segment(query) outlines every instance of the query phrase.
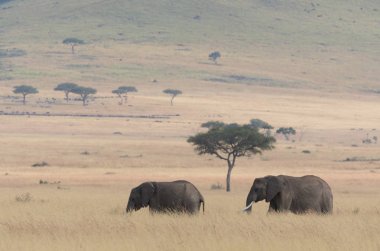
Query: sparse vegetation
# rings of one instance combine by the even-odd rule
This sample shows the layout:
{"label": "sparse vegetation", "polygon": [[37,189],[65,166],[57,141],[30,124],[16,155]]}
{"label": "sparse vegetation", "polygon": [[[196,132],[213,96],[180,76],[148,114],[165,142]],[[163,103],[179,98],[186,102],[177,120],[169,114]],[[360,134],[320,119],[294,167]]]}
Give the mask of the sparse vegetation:
{"label": "sparse vegetation", "polygon": [[273,137],[261,134],[256,127],[252,127],[248,125],[228,124],[227,124],[216,127],[212,127],[205,133],[198,133],[197,135],[189,137],[188,142],[194,145],[196,152],[201,155],[206,154],[214,155],[218,158],[226,161],[228,167],[226,181],[226,191],[230,192],[231,189],[230,182],[231,173],[235,165],[236,159],[240,157],[260,154],[265,150],[271,150],[275,141]]}
{"label": "sparse vegetation", "polygon": [[273,129],[273,127],[268,123],[260,119],[251,119],[250,121],[250,125],[254,127],[256,127],[262,129]]}
{"label": "sparse vegetation", "polygon": [[41,162],[39,162],[32,165],[32,167],[42,167],[49,166],[49,164],[47,162],[43,161]]}
{"label": "sparse vegetation", "polygon": [[276,133],[278,134],[282,134],[285,138],[287,140],[289,140],[289,136],[291,135],[295,135],[296,134],[296,130],[291,127],[282,127],[278,129],[277,129]]}
{"label": "sparse vegetation", "polygon": [[77,38],[71,37],[65,39],[61,42],[64,44],[67,44],[71,46],[72,52],[72,54],[75,54],[75,46],[80,45],[86,43],[82,40]]}
{"label": "sparse vegetation", "polygon": [[35,87],[28,85],[22,85],[18,86],[15,86],[13,92],[13,93],[18,94],[22,94],[23,98],[23,103],[25,106],[26,102],[26,96],[31,94],[35,94],[38,93],[37,87],[36,89]]}
{"label": "sparse vegetation", "polygon": [[117,88],[119,89],[112,90],[112,93],[117,94],[120,99],[120,100],[119,104],[121,105],[125,102],[123,101],[127,102],[128,94],[130,92],[137,92],[138,90],[133,86],[121,86]]}
{"label": "sparse vegetation", "polygon": [[66,102],[70,101],[69,100],[69,93],[73,92],[74,89],[78,87],[78,85],[74,83],[66,82],[64,83],[58,84],[56,88],[53,90],[58,91],[63,91],[65,95]]}
{"label": "sparse vegetation", "polygon": [[270,124],[260,119],[251,119],[250,121],[250,125],[259,129],[263,129],[264,130],[266,135],[269,136],[271,135],[271,130],[274,128]]}
{"label": "sparse vegetation", "polygon": [[93,88],[87,87],[77,86],[71,90],[72,93],[80,95],[84,107],[88,102],[88,98],[89,100],[90,95],[98,93],[97,92],[97,90]]}
{"label": "sparse vegetation", "polygon": [[209,121],[207,122],[206,122],[202,124],[201,123],[201,127],[206,128],[215,128],[224,126],[225,124],[224,122],[216,121]]}
{"label": "sparse vegetation", "polygon": [[366,138],[362,140],[362,143],[365,144],[377,144],[378,138],[377,136],[372,136],[371,138],[367,132]]}
{"label": "sparse vegetation", "polygon": [[18,57],[25,56],[27,53],[23,50],[15,48],[11,48],[13,49],[0,49],[0,58],[5,58]]}
{"label": "sparse vegetation", "polygon": [[[0,250],[221,250],[282,250],[286,251],[323,250],[378,250],[380,246],[380,146],[373,138],[380,130],[377,109],[379,105],[379,0],[335,1],[268,0],[246,1],[51,1],[44,0],[25,1],[0,0],[0,174]],[[210,155],[198,157],[191,153],[192,146],[184,141],[190,136],[220,126],[215,124],[201,129],[200,124],[209,120],[245,123],[252,118],[263,118],[276,127],[288,124],[298,131],[287,142],[281,133],[277,149],[257,158],[240,158],[232,172],[232,193],[209,189],[212,183],[222,182],[225,191],[226,162]],[[267,214],[268,203],[256,203],[250,216],[241,213],[249,189],[254,178],[270,174],[318,175],[330,182],[334,195],[334,214],[327,216],[311,215]],[[129,217],[125,213],[126,199],[131,188],[147,180],[172,180],[186,178],[195,183],[206,199],[205,213],[195,217],[179,215],[151,215],[146,208]],[[65,105],[63,93],[52,91],[57,84],[67,80],[99,90],[88,107],[81,109],[81,100],[75,105]],[[110,92],[118,87],[115,83],[134,85],[143,93],[133,109],[117,105],[119,98]],[[12,94],[12,87],[22,83],[32,84],[41,94],[27,96],[27,106],[22,106],[21,94]],[[180,97],[180,109],[163,102],[171,98],[161,90],[169,87],[183,90],[186,97]],[[67,36],[76,36],[92,44],[72,46],[61,42]],[[15,197],[28,192],[33,196],[29,203],[18,202]],[[31,168],[32,163],[46,160],[52,167]],[[215,49],[224,55],[214,61],[206,57]],[[371,144],[362,143],[368,131]],[[69,93],[71,100],[78,100],[77,95]],[[311,154],[302,154],[303,149],[311,149]],[[62,180],[62,185],[51,184],[56,180]],[[303,127],[308,129],[302,142]],[[87,149],[91,154],[79,154]],[[40,179],[48,184],[38,184]],[[353,126],[356,131],[348,131]]]}
{"label": "sparse vegetation", "polygon": [[213,51],[215,52],[211,52],[208,57],[210,58],[208,59],[214,62],[214,64],[217,64],[217,60],[221,57],[221,55],[219,51]]}
{"label": "sparse vegetation", "polygon": [[28,192],[27,193],[23,193],[19,195],[18,194],[15,198],[16,202],[20,202],[24,203],[32,201],[33,199],[32,195]]}
{"label": "sparse vegetation", "polygon": [[217,182],[216,184],[212,184],[210,188],[212,190],[220,190],[224,189],[224,187],[221,183]]}
{"label": "sparse vegetation", "polygon": [[181,90],[173,89],[166,89],[162,91],[164,92],[162,93],[168,94],[172,96],[171,101],[171,105],[173,105],[173,101],[175,97],[183,93],[182,92]]}

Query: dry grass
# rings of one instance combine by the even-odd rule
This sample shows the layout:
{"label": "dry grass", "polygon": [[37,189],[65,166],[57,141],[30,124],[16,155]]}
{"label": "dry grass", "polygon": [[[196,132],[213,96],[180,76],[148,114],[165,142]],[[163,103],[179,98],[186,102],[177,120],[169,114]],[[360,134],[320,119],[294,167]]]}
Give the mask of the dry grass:
{"label": "dry grass", "polygon": [[[379,159],[380,144],[361,144],[366,135],[380,137],[379,96],[372,91],[378,89],[379,75],[377,32],[378,3],[373,0],[365,2],[317,0],[317,12],[307,12],[310,1],[292,1],[294,8],[277,1],[234,2],[222,1],[198,1],[200,5],[196,6],[187,1],[179,1],[172,8],[172,1],[157,1],[155,12],[165,14],[161,16],[150,15],[152,8],[146,8],[151,1],[135,1],[129,5],[121,1],[66,1],[65,5],[44,0],[37,3],[13,1],[14,7],[2,10],[4,26],[2,48],[19,48],[28,51],[25,57],[5,58],[1,63],[6,81],[0,81],[0,111],[9,112],[121,115],[180,115],[167,118],[100,118],[13,116],[0,116],[0,250],[321,250],[380,250],[380,161],[341,161],[348,159]],[[200,124],[210,120],[227,122],[248,123],[253,118],[263,119],[276,127],[293,126],[299,133],[288,142],[279,136],[275,150],[250,158],[239,159],[232,175],[232,193],[211,189],[211,184],[224,183],[226,167],[224,162],[209,156],[197,156],[186,141],[187,137],[201,131]],[[240,213],[254,178],[269,174],[303,175],[314,174],[328,181],[334,192],[334,214],[329,216],[305,215],[266,215],[267,203],[256,204],[251,215]],[[206,200],[206,213],[192,217],[181,215],[150,215],[146,209],[127,216],[124,211],[131,188],[147,180],[171,180],[188,179],[199,188]],[[111,96],[111,90],[121,85],[135,85],[139,91],[130,96],[127,105],[119,106],[117,98],[97,99],[84,108],[80,102],[63,103],[63,94],[52,91],[56,84],[67,81],[98,88],[98,96]],[[39,94],[28,97],[26,106],[5,96],[12,95],[12,87],[22,83],[31,84],[39,88]],[[225,78],[232,75],[270,79],[271,87],[264,81],[220,83],[207,80],[214,78]],[[69,35],[85,38],[90,43],[78,47],[76,56],[60,40]],[[180,88],[183,92],[170,107],[170,98],[161,91],[167,88]],[[208,62],[207,54],[216,49],[223,53],[219,66]],[[204,11],[201,18],[202,25],[189,25],[190,13],[198,14],[200,8]],[[36,103],[48,97],[58,99],[56,104]],[[132,22],[123,20],[126,8],[129,12]],[[35,163],[47,162],[49,166],[31,167]],[[80,21],[61,24],[67,18]],[[178,13],[177,22],[172,21],[172,13]],[[165,26],[169,33],[160,33]]]}
{"label": "dry grass", "polygon": [[[377,102],[373,97],[346,94],[339,98],[332,96],[319,97],[319,93],[252,88],[250,92],[231,91],[228,86],[221,86],[216,96],[212,87],[204,87],[204,94],[210,94],[208,99],[200,95],[179,97],[175,106],[171,107],[166,99],[158,100],[155,96],[135,97],[132,107],[126,107],[133,114],[156,114],[179,113],[180,116],[160,120],[148,119],[77,118],[0,116],[0,140],[1,148],[0,179],[0,234],[2,238],[0,250],[126,250],[228,250],[232,249],[255,250],[379,250],[380,219],[379,162],[341,162],[348,157],[359,156],[369,158],[375,158],[380,150],[378,144],[364,145],[361,140],[368,132],[375,135],[377,131],[372,131],[380,122],[371,112],[376,109]],[[224,183],[226,165],[221,161],[209,156],[198,157],[186,140],[187,136],[200,131],[200,122],[218,119],[228,122],[236,121],[242,123],[248,122],[251,118],[261,118],[276,126],[289,125],[304,133],[294,138],[295,142],[286,141],[279,136],[276,149],[259,157],[239,159],[232,176],[232,193],[210,189],[211,184]],[[247,216],[240,212],[253,179],[267,174],[284,174],[300,176],[307,174],[319,175],[330,183],[334,192],[334,214],[330,216],[303,215],[266,215],[268,204],[260,203],[255,206],[252,215]],[[124,212],[130,189],[146,180],[170,180],[188,179],[198,186],[206,199],[206,213],[194,217],[173,215],[150,215],[146,209],[127,216]],[[111,101],[102,106],[95,102],[86,108],[76,104],[51,106],[50,111],[61,110],[65,112],[95,112],[105,114],[120,113],[123,108]],[[2,104],[16,110],[37,110],[42,108],[17,104]],[[50,165],[32,168],[32,164],[45,161]],[[29,193],[28,200],[17,200]],[[310,154],[301,153],[306,149],[310,150]],[[49,184],[38,184],[41,179]]]}
{"label": "dry grass", "polygon": [[150,215],[146,209],[127,216],[124,211],[127,187],[111,186],[103,187],[73,186],[68,190],[58,190],[52,186],[28,188],[33,195],[33,200],[26,203],[17,202],[13,196],[23,189],[18,188],[7,191],[8,197],[2,192],[1,199],[0,233],[2,237],[0,250],[106,250],[178,250],[179,248],[187,250],[228,250],[232,249],[249,250],[376,250],[380,247],[379,230],[380,218],[379,199],[357,194],[353,195],[336,194],[335,213],[330,216],[307,215],[299,216],[290,214],[280,215],[266,215],[267,205],[263,203],[257,204],[251,215],[245,215],[238,210],[243,206],[244,195],[243,190],[229,194],[221,191],[216,192],[203,189],[206,199],[206,213],[197,216],[175,215]]}

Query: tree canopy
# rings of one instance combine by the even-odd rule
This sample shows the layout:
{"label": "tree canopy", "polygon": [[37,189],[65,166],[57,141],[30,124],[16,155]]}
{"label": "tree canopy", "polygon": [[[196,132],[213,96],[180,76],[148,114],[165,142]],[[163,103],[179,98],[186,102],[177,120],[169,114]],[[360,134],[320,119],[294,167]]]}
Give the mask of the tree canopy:
{"label": "tree canopy", "polygon": [[34,94],[38,93],[38,89],[32,86],[28,85],[19,85],[14,87],[13,93],[18,94],[22,94],[23,96],[23,102],[24,106],[26,102],[26,96],[30,94]]}
{"label": "tree canopy", "polygon": [[[260,133],[258,129],[249,125],[227,124],[221,122],[215,127],[211,127],[206,133],[199,133],[194,136],[189,137],[188,142],[194,145],[196,152],[200,155],[209,154],[214,155],[218,158],[227,161],[228,169],[226,181],[226,190],[230,192],[230,180],[231,172],[235,165],[236,158],[245,156],[249,156],[257,154],[261,154],[263,150],[271,150],[275,141],[274,137]],[[211,123],[215,124],[215,120]]]}
{"label": "tree canopy", "polygon": [[91,94],[96,94],[97,92],[97,90],[93,88],[87,87],[78,86],[71,90],[73,91],[70,92],[77,94],[81,96],[81,99],[83,103],[83,106],[85,106],[88,99]]}
{"label": "tree canopy", "polygon": [[263,129],[273,129],[273,127],[268,123],[260,119],[253,119],[249,121],[251,126]]}
{"label": "tree canopy", "polygon": [[77,38],[71,37],[65,39],[61,42],[64,44],[68,44],[71,45],[72,49],[72,54],[76,53],[75,52],[74,48],[77,44],[78,45],[86,43],[82,40]]}
{"label": "tree canopy", "polygon": [[203,124],[202,122],[201,127],[206,128],[214,128],[224,126],[225,124],[224,122],[216,121],[209,121],[204,123]]}
{"label": "tree canopy", "polygon": [[177,96],[183,93],[182,92],[181,90],[173,89],[166,89],[162,91],[164,92],[163,93],[167,94],[172,95],[171,101],[171,105],[173,105],[173,99]]}
{"label": "tree canopy", "polygon": [[282,127],[278,129],[277,129],[276,133],[279,134],[285,135],[284,136],[286,140],[289,140],[289,135],[294,135],[296,134],[296,130],[294,128],[290,127]]}
{"label": "tree canopy", "polygon": [[73,91],[74,88],[78,87],[78,85],[74,83],[66,82],[64,83],[58,84],[56,88],[53,90],[58,91],[63,91],[65,94],[65,98],[68,103],[69,97],[69,93]]}
{"label": "tree canopy", "polygon": [[217,59],[221,57],[221,55],[219,51],[215,51],[209,54],[209,60],[212,60],[216,65],[217,63]]}
{"label": "tree canopy", "polygon": [[[127,94],[130,92],[137,92],[138,90],[133,86],[121,86],[117,88],[119,89],[112,90],[112,93],[117,94],[121,100],[120,103],[122,105],[124,100],[127,101]],[[124,98],[123,96],[124,94]]]}

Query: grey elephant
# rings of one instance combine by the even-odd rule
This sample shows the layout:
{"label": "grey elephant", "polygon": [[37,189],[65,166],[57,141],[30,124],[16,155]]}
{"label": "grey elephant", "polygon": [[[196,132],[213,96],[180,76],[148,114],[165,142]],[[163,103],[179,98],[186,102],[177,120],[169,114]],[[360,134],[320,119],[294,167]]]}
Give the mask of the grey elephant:
{"label": "grey elephant", "polygon": [[201,204],[202,203],[204,213],[204,198],[195,186],[190,182],[183,180],[178,180],[173,182],[146,182],[132,189],[130,195],[126,211],[128,213],[134,210],[138,210],[144,207],[149,207],[150,212],[170,212],[195,214],[199,212]]}
{"label": "grey elephant", "polygon": [[324,214],[328,213],[332,213],[333,207],[333,197],[330,186],[323,180],[317,176],[309,175],[301,177],[296,177],[281,175],[277,176],[268,176],[255,179],[246,200],[246,207],[243,211],[250,212],[254,203],[265,199],[265,201],[270,203],[268,212],[284,212],[289,211],[293,213],[298,214],[313,212]]}

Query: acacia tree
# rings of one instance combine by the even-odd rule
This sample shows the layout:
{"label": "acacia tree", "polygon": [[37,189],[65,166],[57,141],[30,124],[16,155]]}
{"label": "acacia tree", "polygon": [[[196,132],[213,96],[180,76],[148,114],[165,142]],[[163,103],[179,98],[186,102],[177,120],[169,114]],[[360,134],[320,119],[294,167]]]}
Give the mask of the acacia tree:
{"label": "acacia tree", "polygon": [[86,43],[82,40],[77,38],[71,37],[70,37],[65,39],[61,42],[64,44],[68,44],[71,45],[72,50],[72,54],[76,53],[75,52],[74,46]]}
{"label": "acacia tree", "polygon": [[289,135],[294,135],[296,134],[296,130],[294,128],[290,127],[283,127],[279,128],[276,132],[277,134],[281,134],[284,135],[285,139],[288,140],[289,140]]}
{"label": "acacia tree", "polygon": [[26,102],[26,96],[30,94],[34,94],[38,93],[38,91],[35,87],[28,85],[21,85],[19,86],[15,86],[13,92],[13,93],[18,94],[22,94],[23,96],[23,103],[25,106]]}
{"label": "acacia tree", "polygon": [[217,59],[221,57],[221,55],[219,51],[215,51],[211,53],[210,53],[208,57],[209,57],[209,60],[212,60],[216,65],[217,63]]}
{"label": "acacia tree", "polygon": [[271,133],[271,129],[273,129],[273,126],[272,126],[268,123],[260,119],[251,119],[250,121],[250,125],[254,127],[258,127],[257,128],[265,130],[266,135],[268,135],[268,137]]}
{"label": "acacia tree", "polygon": [[189,137],[188,142],[193,144],[196,152],[200,155],[207,154],[214,155],[218,158],[227,162],[226,190],[228,193],[231,189],[230,185],[231,173],[238,157],[249,156],[257,154],[261,154],[263,150],[270,150],[274,148],[275,137],[265,135],[259,132],[258,128],[249,125],[227,124],[222,123],[214,127],[212,127],[205,133],[199,133],[194,136]]}
{"label": "acacia tree", "polygon": [[78,87],[78,85],[74,83],[66,82],[64,83],[58,84],[56,88],[53,90],[58,91],[62,91],[66,94],[65,95],[66,102],[68,102],[69,98],[69,93],[71,93],[72,92],[74,88]]}
{"label": "acacia tree", "polygon": [[81,96],[81,99],[83,103],[83,106],[85,106],[87,101],[91,94],[96,94],[97,90],[93,88],[87,87],[78,86],[71,90],[73,91],[70,92],[77,94]]}
{"label": "acacia tree", "polygon": [[173,105],[173,99],[177,96],[183,93],[182,92],[181,90],[173,89],[166,89],[162,91],[164,92],[163,93],[167,94],[172,95],[171,101],[171,105]]}
{"label": "acacia tree", "polygon": [[128,92],[136,92],[138,91],[135,87],[131,86],[121,86],[117,88],[119,89],[112,90],[112,93],[117,94],[121,100],[120,103],[121,105],[122,103],[123,105],[124,99],[126,103],[127,101],[128,95],[127,97]]}
{"label": "acacia tree", "polygon": [[206,128],[211,128],[223,126],[226,124],[224,122],[216,121],[209,121],[204,123],[203,124],[202,122],[201,127]]}

